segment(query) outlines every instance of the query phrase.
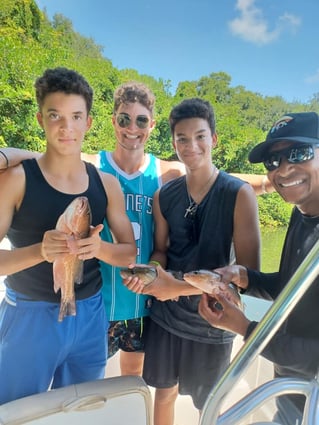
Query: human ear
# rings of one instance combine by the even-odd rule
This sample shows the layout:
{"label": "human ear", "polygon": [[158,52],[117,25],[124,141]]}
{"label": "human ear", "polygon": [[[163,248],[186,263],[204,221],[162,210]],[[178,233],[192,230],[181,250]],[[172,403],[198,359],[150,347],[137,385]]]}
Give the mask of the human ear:
{"label": "human ear", "polygon": [[36,118],[38,122],[42,129],[44,127],[43,124],[43,118],[41,112],[37,112],[36,117]]}

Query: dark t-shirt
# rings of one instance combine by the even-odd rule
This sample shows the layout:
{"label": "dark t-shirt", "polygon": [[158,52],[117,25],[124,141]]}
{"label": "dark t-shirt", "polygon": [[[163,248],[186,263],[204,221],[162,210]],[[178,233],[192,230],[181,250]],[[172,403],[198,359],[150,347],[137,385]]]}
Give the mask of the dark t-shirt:
{"label": "dark t-shirt", "polygon": [[[301,377],[309,380],[316,376],[319,366],[319,278],[316,278],[310,287],[299,301],[282,327],[271,340],[262,354],[275,364],[275,375],[279,377]],[[283,249],[279,273],[267,274],[249,270],[249,286],[246,293],[252,295],[265,298],[275,299],[284,287],[319,238],[319,217],[309,217],[302,214],[296,207],[292,214]],[[300,409],[303,404],[302,397],[291,397]],[[246,338],[255,326],[253,323]]]}

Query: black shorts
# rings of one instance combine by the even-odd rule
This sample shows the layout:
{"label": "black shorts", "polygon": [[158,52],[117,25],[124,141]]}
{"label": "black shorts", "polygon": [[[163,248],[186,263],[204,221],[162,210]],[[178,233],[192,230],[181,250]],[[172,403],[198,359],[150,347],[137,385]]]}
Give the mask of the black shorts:
{"label": "black shorts", "polygon": [[203,406],[209,393],[230,364],[230,359],[232,348],[232,342],[220,344],[211,344],[201,343],[176,336],[169,332],[150,320],[145,345],[145,353],[143,377],[147,384],[156,388],[169,388],[179,384],[179,394],[184,395],[190,395],[196,408],[202,410]]}
{"label": "black shorts", "polygon": [[120,321],[111,321],[109,325],[108,334],[108,358],[112,357],[120,349],[126,352],[144,352],[145,337],[148,326],[150,320],[149,317],[142,317],[140,318],[132,319]]}

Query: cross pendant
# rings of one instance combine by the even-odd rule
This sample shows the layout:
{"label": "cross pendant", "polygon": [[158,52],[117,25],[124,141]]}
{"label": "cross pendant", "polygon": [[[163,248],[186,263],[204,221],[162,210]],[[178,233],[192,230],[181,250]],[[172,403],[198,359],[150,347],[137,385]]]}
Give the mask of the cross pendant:
{"label": "cross pendant", "polygon": [[186,209],[185,211],[184,218],[188,218],[186,217],[191,216],[196,213],[197,208],[197,204],[193,201]]}

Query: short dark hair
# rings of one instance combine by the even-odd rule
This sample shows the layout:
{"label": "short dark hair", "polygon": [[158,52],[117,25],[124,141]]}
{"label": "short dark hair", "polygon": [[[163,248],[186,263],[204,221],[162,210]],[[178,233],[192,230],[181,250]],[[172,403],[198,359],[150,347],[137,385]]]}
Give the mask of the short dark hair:
{"label": "short dark hair", "polygon": [[75,94],[83,96],[85,100],[88,114],[91,110],[93,101],[93,91],[91,87],[84,77],[77,72],[63,67],[59,67],[52,69],[47,69],[41,77],[37,78],[35,84],[36,94],[36,98],[40,111],[44,103],[45,98],[49,93],[62,92],[66,94]]}
{"label": "short dark hair", "polygon": [[204,100],[200,98],[191,98],[184,100],[173,108],[169,116],[169,122],[172,135],[174,134],[175,127],[177,123],[184,119],[195,118],[201,118],[207,121],[213,135],[215,132],[215,116],[213,108],[210,102]]}
{"label": "short dark hair", "polygon": [[132,81],[121,84],[115,91],[114,94],[114,104],[113,113],[116,113],[121,104],[125,104],[138,102],[148,109],[153,117],[155,102],[155,97],[153,93],[145,84],[139,82]]}

